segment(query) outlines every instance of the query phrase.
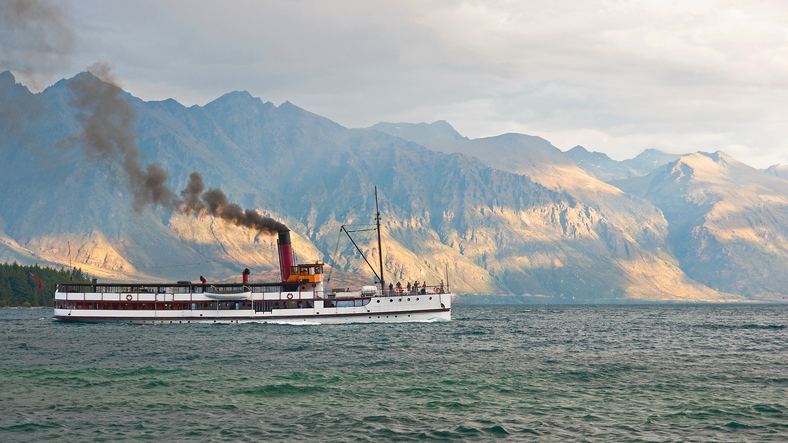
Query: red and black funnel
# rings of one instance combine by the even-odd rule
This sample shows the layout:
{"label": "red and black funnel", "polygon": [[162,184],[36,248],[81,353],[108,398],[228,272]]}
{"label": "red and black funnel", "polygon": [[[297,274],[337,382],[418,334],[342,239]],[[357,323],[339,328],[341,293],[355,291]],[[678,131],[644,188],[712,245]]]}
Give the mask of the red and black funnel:
{"label": "red and black funnel", "polygon": [[291,269],[294,264],[294,262],[289,230],[278,230],[279,239],[278,242],[279,251],[280,269],[282,277],[282,281],[287,281],[290,275]]}

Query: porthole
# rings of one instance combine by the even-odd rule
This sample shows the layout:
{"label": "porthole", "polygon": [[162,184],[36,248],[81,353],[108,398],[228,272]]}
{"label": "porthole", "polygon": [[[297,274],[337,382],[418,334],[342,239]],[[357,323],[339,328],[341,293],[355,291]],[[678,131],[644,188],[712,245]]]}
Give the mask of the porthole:
{"label": "porthole", "polygon": [[417,296],[416,301],[419,301],[419,299]]}
{"label": "porthole", "polygon": [[400,297],[399,302],[402,302],[402,298],[401,299]]}
{"label": "porthole", "polygon": [[407,301],[410,302],[411,300],[412,299],[408,298]]}
{"label": "porthole", "polygon": [[390,299],[390,302],[393,302],[393,299]]}
{"label": "porthole", "polygon": [[429,297],[429,300],[432,300],[432,297]]}
{"label": "porthole", "polygon": [[380,303],[380,300],[377,300],[377,303]]}

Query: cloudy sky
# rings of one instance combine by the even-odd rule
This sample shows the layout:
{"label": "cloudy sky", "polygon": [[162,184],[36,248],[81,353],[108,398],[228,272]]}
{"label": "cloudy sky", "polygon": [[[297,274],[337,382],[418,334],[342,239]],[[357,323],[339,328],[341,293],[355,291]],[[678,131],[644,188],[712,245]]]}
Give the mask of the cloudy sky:
{"label": "cloudy sky", "polygon": [[[124,89],[145,100],[173,98],[186,105],[202,105],[229,91],[242,90],[278,105],[286,100],[348,127],[366,127],[380,121],[431,122],[443,118],[464,135],[475,138],[515,132],[541,136],[563,151],[579,144],[618,159],[630,158],[649,147],[675,153],[721,150],[750,165],[762,168],[788,160],[788,3],[784,0],[585,0],[455,1],[451,0],[213,1],[85,0],[64,2],[36,0],[36,4],[60,6],[65,30],[51,25],[45,30],[50,43],[38,46],[38,52],[59,52],[62,56],[52,58],[25,56],[7,44],[1,62],[35,91],[60,78],[72,76],[99,60],[111,63]],[[37,64],[34,75],[25,75],[26,64]]]}

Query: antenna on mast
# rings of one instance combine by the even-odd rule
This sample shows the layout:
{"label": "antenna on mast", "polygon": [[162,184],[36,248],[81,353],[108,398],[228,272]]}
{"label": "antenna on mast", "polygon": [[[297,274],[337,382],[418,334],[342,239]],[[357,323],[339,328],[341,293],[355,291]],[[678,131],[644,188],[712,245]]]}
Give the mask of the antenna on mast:
{"label": "antenna on mast", "polygon": [[380,224],[381,219],[378,204],[377,186],[375,186],[376,217],[376,223],[378,238],[379,259],[380,269],[380,275],[381,290],[384,291],[385,287],[383,272],[383,256],[381,239]]}

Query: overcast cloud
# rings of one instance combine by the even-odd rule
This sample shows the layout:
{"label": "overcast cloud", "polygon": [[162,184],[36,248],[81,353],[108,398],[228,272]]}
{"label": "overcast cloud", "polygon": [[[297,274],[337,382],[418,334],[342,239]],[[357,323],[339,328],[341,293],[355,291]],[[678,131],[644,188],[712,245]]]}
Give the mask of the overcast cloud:
{"label": "overcast cloud", "polygon": [[74,25],[73,55],[57,69],[48,69],[54,78],[70,77],[99,60],[110,62],[125,89],[144,100],[175,99],[186,105],[204,104],[231,90],[243,90],[278,105],[286,100],[349,127],[365,127],[381,121],[429,122],[446,119],[462,134],[474,138],[513,132],[542,136],[564,151],[578,144],[618,159],[630,158],[649,147],[675,153],[722,150],[748,164],[762,168],[788,159],[788,4],[783,0],[659,0],[397,1],[127,1],[80,0],[63,4]]}

